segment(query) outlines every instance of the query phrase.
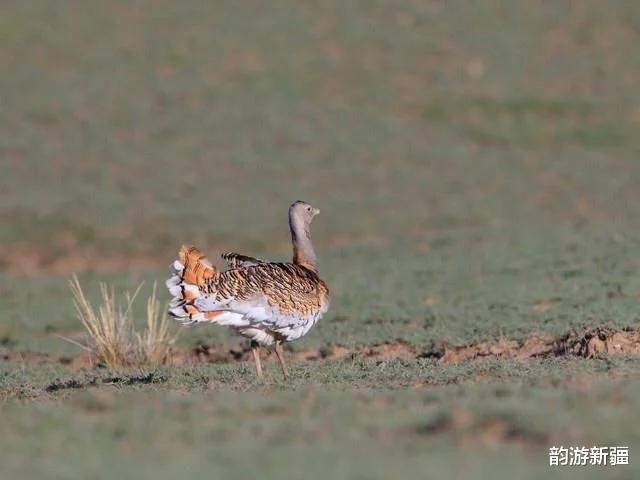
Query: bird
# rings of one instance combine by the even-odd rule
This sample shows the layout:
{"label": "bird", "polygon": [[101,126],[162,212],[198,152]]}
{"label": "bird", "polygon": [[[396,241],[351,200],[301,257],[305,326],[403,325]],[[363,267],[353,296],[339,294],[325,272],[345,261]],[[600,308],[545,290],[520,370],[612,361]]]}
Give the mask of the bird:
{"label": "bird", "polygon": [[330,297],[328,285],[319,277],[317,257],[310,236],[310,223],[321,211],[304,201],[296,201],[288,208],[288,219],[294,258],[289,262],[270,262],[257,258],[236,253],[224,253],[220,256],[227,264],[227,270],[221,270],[214,266],[198,248],[188,245],[182,245],[177,258],[171,265],[171,275],[166,284],[172,297],[169,307],[169,314],[186,325],[208,322],[229,327],[239,334],[249,339],[257,377],[263,380],[263,374],[260,357],[260,348],[273,346],[284,376],[288,378],[289,374],[283,351],[283,343],[293,341],[305,336],[329,309]]}

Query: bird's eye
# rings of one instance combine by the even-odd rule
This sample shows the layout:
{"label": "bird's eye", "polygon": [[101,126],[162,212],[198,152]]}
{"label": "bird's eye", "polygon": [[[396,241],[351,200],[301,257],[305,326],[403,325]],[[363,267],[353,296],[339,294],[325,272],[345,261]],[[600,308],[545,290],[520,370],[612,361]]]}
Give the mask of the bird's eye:
{"label": "bird's eye", "polygon": [[307,207],[307,211],[311,212],[311,207]]}

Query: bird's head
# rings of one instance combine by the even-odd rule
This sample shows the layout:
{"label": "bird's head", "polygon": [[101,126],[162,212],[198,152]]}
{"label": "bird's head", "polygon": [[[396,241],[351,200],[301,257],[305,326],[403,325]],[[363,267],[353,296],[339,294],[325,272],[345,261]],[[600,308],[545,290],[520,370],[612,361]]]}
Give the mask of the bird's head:
{"label": "bird's head", "polygon": [[289,216],[292,223],[304,225],[306,227],[308,227],[312,221],[314,217],[320,213],[319,209],[313,207],[307,203],[303,201],[296,201],[290,206],[289,211]]}

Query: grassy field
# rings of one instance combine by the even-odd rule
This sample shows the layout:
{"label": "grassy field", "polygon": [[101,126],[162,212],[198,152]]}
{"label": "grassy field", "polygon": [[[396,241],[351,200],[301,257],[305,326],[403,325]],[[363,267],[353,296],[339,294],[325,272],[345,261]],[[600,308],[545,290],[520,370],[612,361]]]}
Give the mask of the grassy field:
{"label": "grassy field", "polygon": [[[640,11],[633,2],[433,1],[307,2],[161,2],[7,1],[0,17],[0,352],[0,476],[27,478],[173,478],[177,475],[280,478],[484,478],[632,478],[640,474],[639,363],[634,355],[552,356],[522,360],[497,356],[456,364],[444,362],[431,353],[463,344],[506,338],[522,342],[536,333],[558,337],[579,329],[640,327],[640,48]],[[293,380],[282,381],[272,354],[267,360],[265,385],[255,381],[251,364],[239,360],[114,371],[73,367],[79,348],[60,337],[83,338],[67,282],[77,272],[88,294],[97,300],[101,280],[128,291],[144,280],[143,297],[166,278],[168,265],[183,242],[196,243],[214,259],[225,249],[277,260],[291,256],[285,209],[298,198],[322,209],[312,228],[322,274],[332,290],[332,309],[306,338],[290,346]],[[548,468],[549,446],[630,446],[630,466]],[[199,345],[225,345],[240,341],[221,328],[199,327],[181,331],[177,346],[187,351]],[[363,349],[394,340],[413,347],[420,355],[364,355]],[[357,353],[305,362],[302,352],[341,347]],[[142,320],[143,300],[134,309]]]}

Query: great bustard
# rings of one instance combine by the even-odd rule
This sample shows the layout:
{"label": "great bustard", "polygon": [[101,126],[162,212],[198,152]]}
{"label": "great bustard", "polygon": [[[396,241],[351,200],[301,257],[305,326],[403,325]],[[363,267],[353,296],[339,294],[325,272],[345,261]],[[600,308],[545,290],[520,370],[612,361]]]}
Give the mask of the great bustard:
{"label": "great bustard", "polygon": [[305,336],[329,308],[329,291],[325,282],[319,278],[317,259],[311,242],[309,228],[312,220],[320,211],[300,200],[289,207],[289,224],[293,247],[293,260],[289,263],[275,263],[234,253],[226,253],[221,256],[228,264],[229,269],[221,272],[195,247],[185,245],[181,248],[178,259],[172,265],[172,275],[166,283],[173,298],[170,305],[169,313],[185,324],[208,322],[227,326],[251,340],[251,347],[258,377],[263,378],[260,357],[260,346],[274,346],[284,375],[289,376],[281,344]]}

